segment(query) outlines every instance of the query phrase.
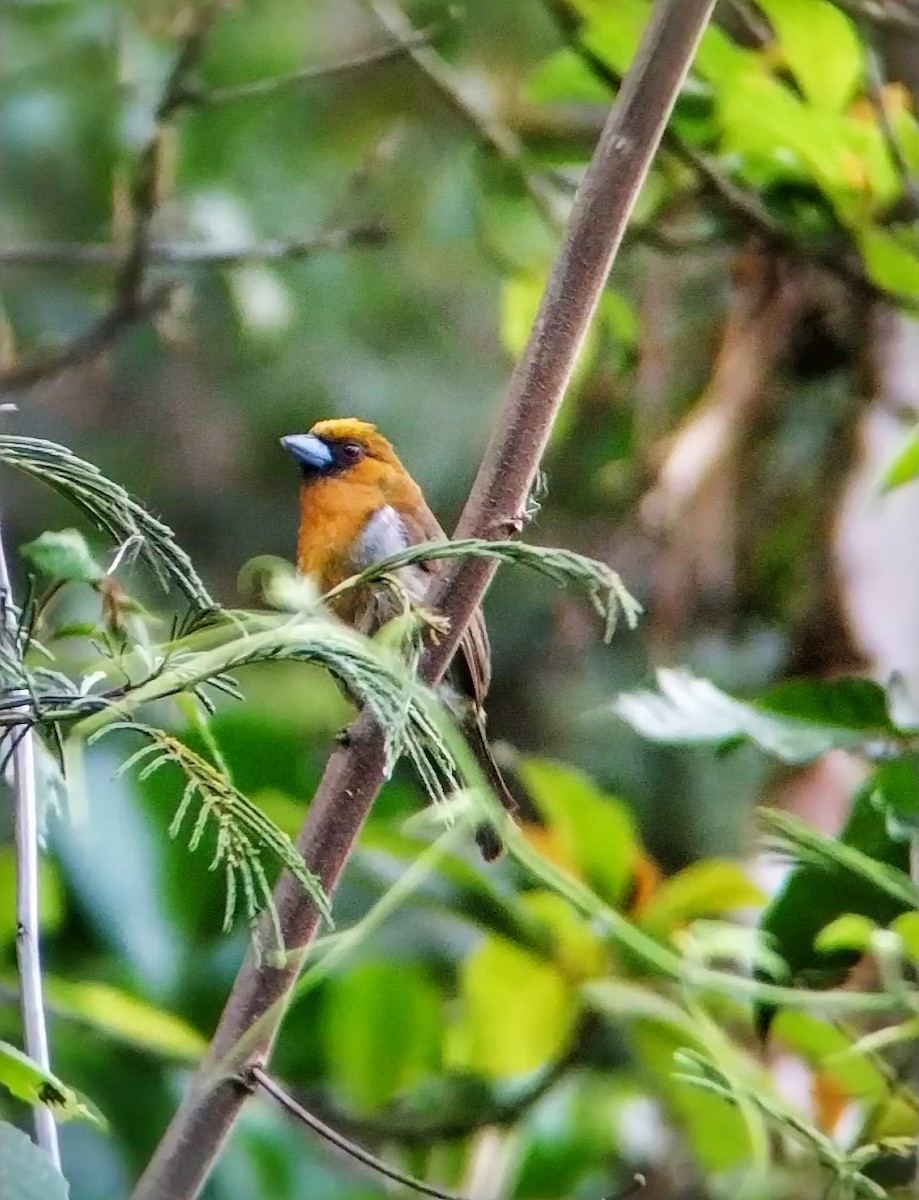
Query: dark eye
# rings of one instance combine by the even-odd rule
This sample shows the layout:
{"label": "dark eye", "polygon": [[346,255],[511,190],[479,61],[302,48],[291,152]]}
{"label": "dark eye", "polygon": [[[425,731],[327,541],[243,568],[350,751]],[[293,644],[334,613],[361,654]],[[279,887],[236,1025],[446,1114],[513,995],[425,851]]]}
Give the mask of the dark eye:
{"label": "dark eye", "polygon": [[344,462],[351,464],[358,462],[363,456],[364,452],[362,447],[359,443],[353,442],[346,442],[341,445],[340,450],[341,457]]}

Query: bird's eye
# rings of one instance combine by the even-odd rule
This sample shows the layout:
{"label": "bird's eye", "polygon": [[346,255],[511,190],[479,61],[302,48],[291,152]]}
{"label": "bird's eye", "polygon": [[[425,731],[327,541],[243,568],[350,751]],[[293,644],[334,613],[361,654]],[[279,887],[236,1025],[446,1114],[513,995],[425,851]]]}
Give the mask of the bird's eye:
{"label": "bird's eye", "polygon": [[341,457],[346,463],[351,464],[358,462],[363,457],[364,451],[360,444],[355,442],[346,442],[341,445],[340,450]]}

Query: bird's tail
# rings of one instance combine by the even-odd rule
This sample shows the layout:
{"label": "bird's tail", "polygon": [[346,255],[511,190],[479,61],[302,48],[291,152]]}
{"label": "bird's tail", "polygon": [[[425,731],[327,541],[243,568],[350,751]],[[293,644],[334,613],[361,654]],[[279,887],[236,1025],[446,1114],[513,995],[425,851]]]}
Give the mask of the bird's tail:
{"label": "bird's tail", "polygon": [[[499,767],[487,738],[481,716],[477,714],[466,723],[466,740],[491,789],[507,813],[513,817],[518,812],[518,805]],[[482,822],[476,827],[475,840],[485,861],[492,862],[502,855],[504,847],[499,832],[491,822]]]}

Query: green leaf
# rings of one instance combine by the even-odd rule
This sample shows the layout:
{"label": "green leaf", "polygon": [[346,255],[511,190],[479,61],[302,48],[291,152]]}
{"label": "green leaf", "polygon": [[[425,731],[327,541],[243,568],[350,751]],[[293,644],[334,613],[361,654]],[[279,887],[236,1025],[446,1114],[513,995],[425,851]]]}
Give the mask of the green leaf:
{"label": "green leaf", "polygon": [[888,492],[914,480],[919,474],[919,425],[909,433],[894,458],[885,469],[881,478],[881,491]]}
{"label": "green leaf", "polygon": [[653,932],[667,934],[699,917],[725,915],[741,908],[763,905],[765,896],[749,879],[737,864],[728,860],[711,859],[693,864],[663,882],[641,913],[641,925]]}
{"label": "green leaf", "polygon": [[[9,946],[15,941],[17,926],[15,899],[16,879],[16,852],[12,846],[1,846],[0,851],[0,946]],[[44,856],[39,861],[39,908],[42,933],[49,934],[59,929],[64,917],[64,896],[58,873],[54,864]]]}
{"label": "green leaf", "polygon": [[861,80],[863,68],[863,50],[855,27],[839,8],[827,0],[758,0],[758,5],[767,15],[778,39],[785,65],[794,76],[805,97],[816,107],[836,112],[842,111],[851,100]]}
{"label": "green leaf", "polygon": [[914,240],[896,232],[868,224],[854,231],[868,273],[873,282],[882,288],[906,298],[919,295],[919,261]]}
{"label": "green leaf", "polygon": [[78,1019],[105,1035],[147,1052],[193,1065],[197,1064],[207,1047],[206,1039],[180,1018],[106,983],[90,981],[72,981],[48,977],[45,984],[47,998],[57,1015]]}
{"label": "green leaf", "polygon": [[740,701],[684,670],[661,669],[657,674],[659,693],[644,690],[620,695],[612,710],[645,738],[669,744],[698,744],[721,745],[737,741],[751,741],[766,753],[791,764],[808,763],[832,748],[867,749],[873,741],[900,737],[903,733],[890,719],[885,691],[867,679],[783,684],[753,703]]}
{"label": "green leaf", "polygon": [[519,763],[521,777],[541,814],[560,841],[566,858],[602,898],[613,904],[620,903],[632,881],[639,851],[634,820],[628,808],[619,800],[602,792],[584,775],[575,769],[545,759],[527,758]]}
{"label": "green leaf", "polygon": [[463,962],[460,981],[463,1010],[462,1022],[451,1032],[451,1065],[491,1078],[502,1078],[528,1074],[556,1060],[569,1046],[580,1010],[579,995],[570,981],[556,968],[501,938],[487,937]]}
{"label": "green leaf", "polygon": [[886,762],[878,772],[876,789],[873,796],[873,801],[885,815],[891,835],[901,840],[912,836],[919,828],[919,755],[909,754]]}
{"label": "green leaf", "polygon": [[886,1095],[888,1085],[883,1073],[867,1056],[853,1052],[855,1044],[852,1038],[835,1026],[806,1013],[788,1010],[778,1015],[773,1028],[774,1037],[802,1057],[812,1068],[832,1074],[861,1105],[868,1105]]}
{"label": "green leaf", "polygon": [[[774,947],[787,963],[793,981],[807,986],[832,987],[844,978],[858,954],[847,950],[825,955],[814,944],[819,933],[842,915],[857,914],[885,927],[902,913],[912,909],[906,897],[899,898],[856,873],[827,869],[827,865],[810,859],[793,868],[784,885],[764,911],[759,928],[772,939]],[[885,787],[886,764],[875,771],[857,793],[847,823],[836,840],[841,848],[852,847],[878,864],[906,873],[909,865],[908,844],[891,837],[886,819],[873,797]],[[757,1025],[763,1033],[769,1030],[775,1010],[769,1006],[757,1010]]]}
{"label": "green leaf", "polygon": [[521,900],[522,906],[548,928],[552,943],[552,957],[570,979],[592,978],[605,972],[608,957],[606,945],[591,928],[589,922],[558,894],[545,890],[536,890],[525,893]]}
{"label": "green leaf", "polygon": [[357,1112],[372,1114],[382,1112],[394,1097],[440,1067],[443,1024],[440,995],[425,970],[409,963],[373,962],[361,966],[329,984],[321,1036],[330,1080]]}
{"label": "green leaf", "polygon": [[45,1152],[39,1148],[22,1132],[6,1122],[0,1122],[0,1195],[5,1200],[68,1200],[70,1194],[67,1182],[54,1166]]}
{"label": "green leaf", "polygon": [[851,950],[863,953],[869,948],[872,936],[877,927],[874,921],[864,915],[847,913],[837,918],[821,930],[814,941],[815,949],[821,953],[834,953],[841,950]]}
{"label": "green leaf", "polygon": [[574,50],[565,48],[550,55],[539,64],[529,76],[524,89],[525,98],[531,103],[538,104],[556,101],[607,104],[610,99],[609,89],[597,77]]}
{"label": "green leaf", "polygon": [[31,542],[21,547],[20,553],[33,567],[52,580],[63,582],[79,582],[95,586],[101,581],[105,573],[93,557],[82,535],[74,528],[58,531],[47,531]]}
{"label": "green leaf", "polygon": [[42,1104],[50,1109],[58,1122],[84,1118],[102,1129],[106,1127],[105,1120],[92,1103],[62,1083],[58,1078],[15,1047],[5,1042],[0,1042],[0,1084],[14,1096],[31,1106]]}

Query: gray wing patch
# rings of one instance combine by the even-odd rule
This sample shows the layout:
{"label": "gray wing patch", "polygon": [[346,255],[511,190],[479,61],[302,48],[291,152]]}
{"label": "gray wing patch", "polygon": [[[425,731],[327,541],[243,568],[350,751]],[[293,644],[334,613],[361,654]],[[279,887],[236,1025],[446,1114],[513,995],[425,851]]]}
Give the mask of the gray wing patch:
{"label": "gray wing patch", "polygon": [[[354,546],[351,563],[358,572],[408,548],[410,541],[408,531],[399,513],[389,505],[380,508],[371,516]],[[367,605],[363,617],[357,624],[361,632],[370,633],[403,611],[390,591],[384,589],[373,592],[373,602]],[[423,601],[430,580],[420,568],[408,565],[397,572],[398,579],[415,602]]]}
{"label": "gray wing patch", "polygon": [[368,520],[360,536],[356,539],[352,553],[352,561],[356,570],[360,571],[406,549],[409,545],[408,532],[400,515],[393,507],[386,505],[376,511]]}

